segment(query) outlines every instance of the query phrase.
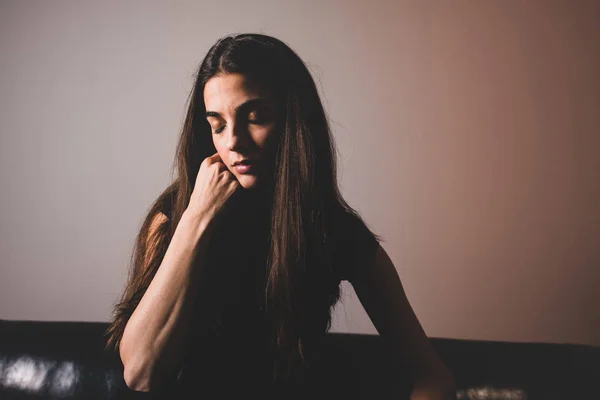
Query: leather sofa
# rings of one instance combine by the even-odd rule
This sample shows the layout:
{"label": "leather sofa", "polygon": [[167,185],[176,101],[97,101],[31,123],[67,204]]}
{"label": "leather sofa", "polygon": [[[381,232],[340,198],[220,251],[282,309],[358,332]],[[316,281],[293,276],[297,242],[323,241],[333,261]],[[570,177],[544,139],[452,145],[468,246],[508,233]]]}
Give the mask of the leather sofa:
{"label": "leather sofa", "polygon": [[[109,324],[100,322],[57,322],[0,320],[0,399],[96,399],[149,398],[148,393],[130,391],[123,379],[123,367],[117,355],[104,352],[104,332]],[[600,399],[600,347],[568,344],[521,343],[432,338],[431,342],[455,376],[458,399],[509,399],[513,400]],[[351,363],[358,372],[356,386],[362,399],[406,399],[407,387],[398,382],[397,376],[379,337],[372,335],[329,333],[326,339],[327,347],[338,354],[351,354]]]}

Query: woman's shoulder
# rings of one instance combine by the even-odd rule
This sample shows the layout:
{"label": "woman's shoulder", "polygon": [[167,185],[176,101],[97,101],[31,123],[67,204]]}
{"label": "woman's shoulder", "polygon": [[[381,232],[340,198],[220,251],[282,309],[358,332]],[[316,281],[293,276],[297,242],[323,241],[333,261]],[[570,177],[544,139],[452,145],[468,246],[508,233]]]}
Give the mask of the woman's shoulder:
{"label": "woman's shoulder", "polygon": [[368,224],[358,212],[351,208],[346,208],[342,206],[338,206],[332,210],[331,217],[331,228],[335,241],[362,241],[366,239],[373,238],[377,239],[377,235],[373,233]]}
{"label": "woman's shoulder", "polygon": [[369,227],[357,211],[340,207],[332,211],[332,222],[331,226],[333,239],[333,262],[342,280],[347,280],[352,281],[355,275],[357,268],[365,268],[371,261],[379,244],[379,238]]}

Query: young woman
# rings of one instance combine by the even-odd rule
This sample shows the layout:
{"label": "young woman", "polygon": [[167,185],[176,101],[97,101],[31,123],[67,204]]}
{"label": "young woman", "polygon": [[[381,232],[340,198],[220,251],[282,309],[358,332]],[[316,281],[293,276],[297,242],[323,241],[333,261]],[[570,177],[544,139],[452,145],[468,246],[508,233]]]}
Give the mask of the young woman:
{"label": "young woman", "polygon": [[211,48],[201,64],[189,100],[189,105],[176,156],[177,177],[151,207],[137,238],[129,280],[108,331],[107,347],[118,351],[124,366],[124,382],[135,391],[172,395],[190,393],[208,398],[226,398],[236,392],[281,398],[335,396],[352,381],[345,379],[342,362],[328,370],[321,341],[330,325],[332,308],[339,299],[339,281],[349,279],[374,325],[406,372],[412,384],[411,399],[454,399],[453,379],[430,345],[406,297],[394,265],[376,237],[340,195],[336,177],[335,149],[327,119],[313,79],[302,60],[282,41],[262,34],[240,34],[222,38]]}

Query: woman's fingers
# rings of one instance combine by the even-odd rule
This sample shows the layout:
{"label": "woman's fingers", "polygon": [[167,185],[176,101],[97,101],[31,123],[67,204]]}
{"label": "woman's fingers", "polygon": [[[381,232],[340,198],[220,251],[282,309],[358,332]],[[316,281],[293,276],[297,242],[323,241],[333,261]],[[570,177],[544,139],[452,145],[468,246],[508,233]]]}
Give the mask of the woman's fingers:
{"label": "woman's fingers", "polygon": [[205,159],[209,164],[214,164],[212,163],[221,162],[222,164],[222,161],[218,153],[218,152],[210,156]]}

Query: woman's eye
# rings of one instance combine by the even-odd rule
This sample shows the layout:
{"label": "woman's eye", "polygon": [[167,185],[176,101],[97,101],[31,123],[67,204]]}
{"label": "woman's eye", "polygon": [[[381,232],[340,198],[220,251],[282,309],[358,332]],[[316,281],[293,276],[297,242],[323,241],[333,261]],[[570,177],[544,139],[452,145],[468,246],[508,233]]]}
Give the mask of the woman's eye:
{"label": "woman's eye", "polygon": [[[266,119],[262,116],[258,116],[254,114],[252,114],[245,120],[249,123],[254,124],[262,124],[266,122]],[[223,127],[217,128],[214,131],[215,135],[216,134],[222,133],[226,126],[226,125],[221,126]]]}
{"label": "woman's eye", "polygon": [[253,115],[255,116],[250,116],[247,120],[247,122],[254,124],[259,124],[264,123],[264,119],[260,116],[257,116]]}

